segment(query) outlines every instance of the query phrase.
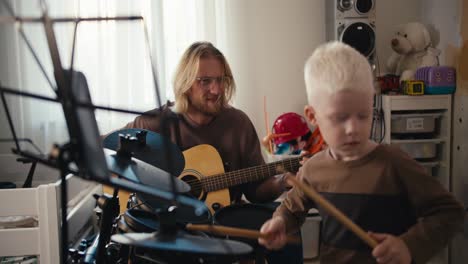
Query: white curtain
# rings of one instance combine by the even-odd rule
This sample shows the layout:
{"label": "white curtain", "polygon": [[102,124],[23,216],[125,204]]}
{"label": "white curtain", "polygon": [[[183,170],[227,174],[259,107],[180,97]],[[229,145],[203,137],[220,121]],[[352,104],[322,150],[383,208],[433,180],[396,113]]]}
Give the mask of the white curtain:
{"label": "white curtain", "polygon": [[[46,0],[50,17],[79,16],[81,17],[143,15],[149,34],[149,46],[159,82],[161,99],[163,103],[168,99],[173,99],[172,88],[172,80],[175,67],[183,52],[192,42],[200,40],[211,41],[222,50],[226,43],[223,20],[225,16],[225,1],[167,0],[154,1],[148,0],[129,1],[103,0]],[[93,102],[98,105],[141,111],[152,109],[157,105],[149,54],[142,22],[123,21],[121,22],[83,22],[78,26],[74,62],[74,69],[82,71],[87,78]],[[47,81],[17,30],[11,25],[0,25],[0,81],[2,85],[52,97],[55,96]],[[7,97],[19,136],[31,138],[44,151],[48,151],[53,143],[61,143],[69,140],[62,111],[60,105],[31,99]],[[43,64],[48,77],[54,85],[52,65],[42,24],[24,24],[23,28],[25,33]],[[73,35],[73,23],[56,24],[54,28],[64,69],[70,66]],[[133,115],[97,110],[96,115],[101,134],[117,129],[133,119]],[[33,0],[9,1],[17,15],[39,17],[41,13],[39,1]],[[11,137],[2,109],[1,110],[1,137]],[[0,15],[8,15],[7,9],[0,5]]]}

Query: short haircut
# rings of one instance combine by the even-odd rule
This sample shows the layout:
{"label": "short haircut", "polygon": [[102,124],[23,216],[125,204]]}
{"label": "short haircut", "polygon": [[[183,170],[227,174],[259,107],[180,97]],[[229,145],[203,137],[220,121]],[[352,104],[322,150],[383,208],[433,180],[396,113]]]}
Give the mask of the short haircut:
{"label": "short haircut", "polygon": [[350,46],[342,42],[335,41],[323,44],[316,48],[305,64],[304,75],[308,101],[310,105],[315,105],[320,98],[320,94],[324,92],[329,94],[333,94],[343,90],[360,91],[368,91],[374,93],[373,82],[373,74],[368,60],[359,52]]}
{"label": "short haircut", "polygon": [[185,51],[176,69],[173,84],[175,99],[174,111],[180,113],[184,113],[188,110],[189,100],[186,94],[196,80],[199,68],[200,59],[214,57],[219,59],[224,69],[224,76],[228,77],[224,86],[225,91],[221,99],[223,106],[227,106],[232,97],[235,92],[235,84],[229,64],[223,54],[209,42],[195,42]]}

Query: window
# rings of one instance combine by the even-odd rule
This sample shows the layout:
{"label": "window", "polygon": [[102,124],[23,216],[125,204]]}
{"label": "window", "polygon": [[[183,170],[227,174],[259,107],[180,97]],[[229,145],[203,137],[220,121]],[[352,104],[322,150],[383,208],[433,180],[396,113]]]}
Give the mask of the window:
{"label": "window", "polygon": [[[110,21],[106,22],[80,22],[77,33],[74,62],[74,69],[81,71],[85,74],[94,104],[140,111],[145,111],[153,108],[157,105],[150,58],[146,41],[144,28],[142,22],[126,21]],[[144,0],[132,1],[98,0],[76,0],[72,1],[48,0],[47,4],[50,17],[103,17],[137,15],[142,16],[147,25],[150,49],[160,88],[161,103],[173,98],[172,87],[172,76],[179,59],[183,52],[192,42],[201,40],[212,41],[216,46],[220,39],[220,23],[223,1],[167,0],[158,1]],[[8,48],[9,60],[1,60],[0,80],[5,86],[49,96],[55,96],[51,88],[17,30],[11,25],[0,27],[1,34],[0,41]],[[18,114],[14,117],[18,134],[23,137],[29,137],[46,152],[53,143],[62,143],[67,140],[65,121],[59,105],[30,99],[9,98],[11,108],[18,109]],[[47,75],[54,85],[52,65],[42,24],[24,24],[23,29],[44,67]],[[73,38],[73,23],[56,23],[54,27],[63,67],[69,69]],[[121,127],[133,119],[133,115],[97,110],[96,117],[102,134]],[[40,17],[41,13],[40,6],[34,0],[8,1],[17,15]],[[2,131],[1,137],[10,137],[9,132],[4,136]],[[8,15],[4,9],[0,11],[4,15]]]}

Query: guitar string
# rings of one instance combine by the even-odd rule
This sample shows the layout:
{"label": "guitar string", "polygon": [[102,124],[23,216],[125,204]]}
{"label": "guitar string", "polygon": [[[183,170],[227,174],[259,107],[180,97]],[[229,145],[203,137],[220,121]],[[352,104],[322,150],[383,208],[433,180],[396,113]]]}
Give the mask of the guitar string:
{"label": "guitar string", "polygon": [[[278,165],[282,164],[290,170],[294,170],[299,164],[299,159],[294,158],[272,163],[271,163],[266,166],[257,167],[253,167],[227,173],[208,176],[202,177],[204,178],[185,181],[187,183],[191,185],[192,189],[199,191],[199,190],[203,189],[202,186],[205,185],[209,188],[206,189],[213,189],[217,190],[226,188],[232,186],[243,184],[245,179],[252,179],[252,172],[257,172],[257,173],[253,175],[258,175],[258,170],[259,172],[264,174],[254,178],[258,180],[269,177],[278,173],[276,169]],[[268,173],[268,176],[265,176],[265,173]]]}
{"label": "guitar string", "polygon": [[[262,165],[262,169],[255,168],[246,170],[242,170],[226,174],[220,177],[214,177],[208,176],[204,182],[208,185],[216,185],[211,187],[215,188],[219,188],[225,185],[229,185],[225,187],[227,187],[244,183],[246,179],[252,179],[252,172],[259,177],[254,177],[254,179],[258,180],[277,173],[275,163],[274,165],[263,167]],[[290,165],[290,169],[294,169],[295,165],[297,166],[300,163],[288,160],[288,163],[282,162],[287,165]],[[258,175],[259,170],[262,175]]]}
{"label": "guitar string", "polygon": [[[291,166],[293,163],[291,162],[297,161],[298,164],[298,160],[294,159],[288,159],[279,162],[271,163],[266,166],[262,166],[260,171],[263,172],[263,176],[256,173],[254,172],[258,171],[258,168],[254,168],[246,170],[240,170],[233,173],[232,172],[233,178],[232,176],[230,180],[225,177],[223,183],[226,182],[240,183],[244,183],[243,179],[248,179],[252,178],[253,174],[259,176],[254,179],[259,180],[269,176],[271,177],[272,176],[278,174],[277,169],[277,165],[281,165],[285,166],[290,165],[290,167],[288,169],[292,170],[294,168]],[[267,172],[268,176],[264,176]],[[208,179],[210,179],[209,176]]]}
{"label": "guitar string", "polygon": [[[258,177],[255,177],[256,181],[261,179],[272,175],[272,173],[277,174],[275,163],[267,166],[262,166],[260,170],[258,167],[254,167],[237,171],[220,174],[210,176],[206,176],[201,179],[188,180],[187,183],[191,184],[196,187],[204,184],[202,180],[205,180],[205,184],[210,185],[232,185],[236,185],[244,183],[244,179],[252,179],[251,173],[256,171],[258,176],[258,171],[263,174]],[[286,160],[282,162],[289,166],[288,170],[294,170],[296,166],[300,163],[293,159],[291,160]],[[268,173],[266,177],[264,173]],[[220,175],[219,177],[216,175]]]}
{"label": "guitar string", "polygon": [[[211,183],[224,183],[227,181],[235,183],[242,184],[244,179],[249,179],[251,178],[250,174],[254,171],[260,172],[261,176],[255,178],[258,180],[267,177],[272,176],[271,174],[272,170],[276,171],[276,164],[272,164],[272,166],[268,165],[269,166],[261,166],[265,169],[261,169],[254,167],[240,170],[221,174],[217,174],[209,176],[205,176],[201,179],[196,178],[196,179],[184,181],[194,185],[197,183],[202,184],[204,178]],[[300,164],[294,160],[287,160],[284,162],[289,162],[289,169],[293,170],[296,165]],[[267,176],[263,176],[265,172],[269,174]]]}
{"label": "guitar string", "polygon": [[[244,170],[238,171],[224,174],[217,174],[220,175],[218,178],[209,178],[213,176],[208,176],[208,181],[213,181],[215,186],[208,186],[207,191],[211,189],[217,190],[227,188],[231,186],[242,184],[244,179],[250,179],[250,175],[246,175],[247,173],[250,174],[253,170]],[[265,176],[265,174],[261,174],[264,176],[257,177],[256,176],[257,180],[275,175],[276,169],[274,166],[268,166],[264,167],[262,166],[259,170],[264,173],[268,173],[268,176]],[[191,183],[192,190],[198,193],[203,189],[202,185],[203,185],[202,179],[197,179],[193,180],[186,181],[187,183]],[[293,170],[294,166],[298,166],[299,162],[295,160],[288,160],[282,163],[284,164],[288,161],[290,168],[287,169]],[[221,186],[217,185],[221,182]],[[227,176],[232,175],[232,178]]]}

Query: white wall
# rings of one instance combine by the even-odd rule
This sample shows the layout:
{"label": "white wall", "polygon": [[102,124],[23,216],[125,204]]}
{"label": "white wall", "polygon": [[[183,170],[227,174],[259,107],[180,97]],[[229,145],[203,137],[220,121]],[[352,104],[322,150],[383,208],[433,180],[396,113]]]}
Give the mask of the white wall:
{"label": "white wall", "polygon": [[302,115],[306,100],[305,87],[303,77],[303,67],[306,59],[312,52],[314,48],[325,40],[324,13],[324,0],[294,0],[290,1],[274,0],[238,0],[236,1],[227,1],[228,21],[226,26],[228,33],[227,47],[225,53],[233,69],[238,88],[235,100],[235,106],[245,111],[253,121],[260,137],[266,136],[263,109],[263,99],[266,95],[270,128],[276,117],[285,112],[296,112]]}

